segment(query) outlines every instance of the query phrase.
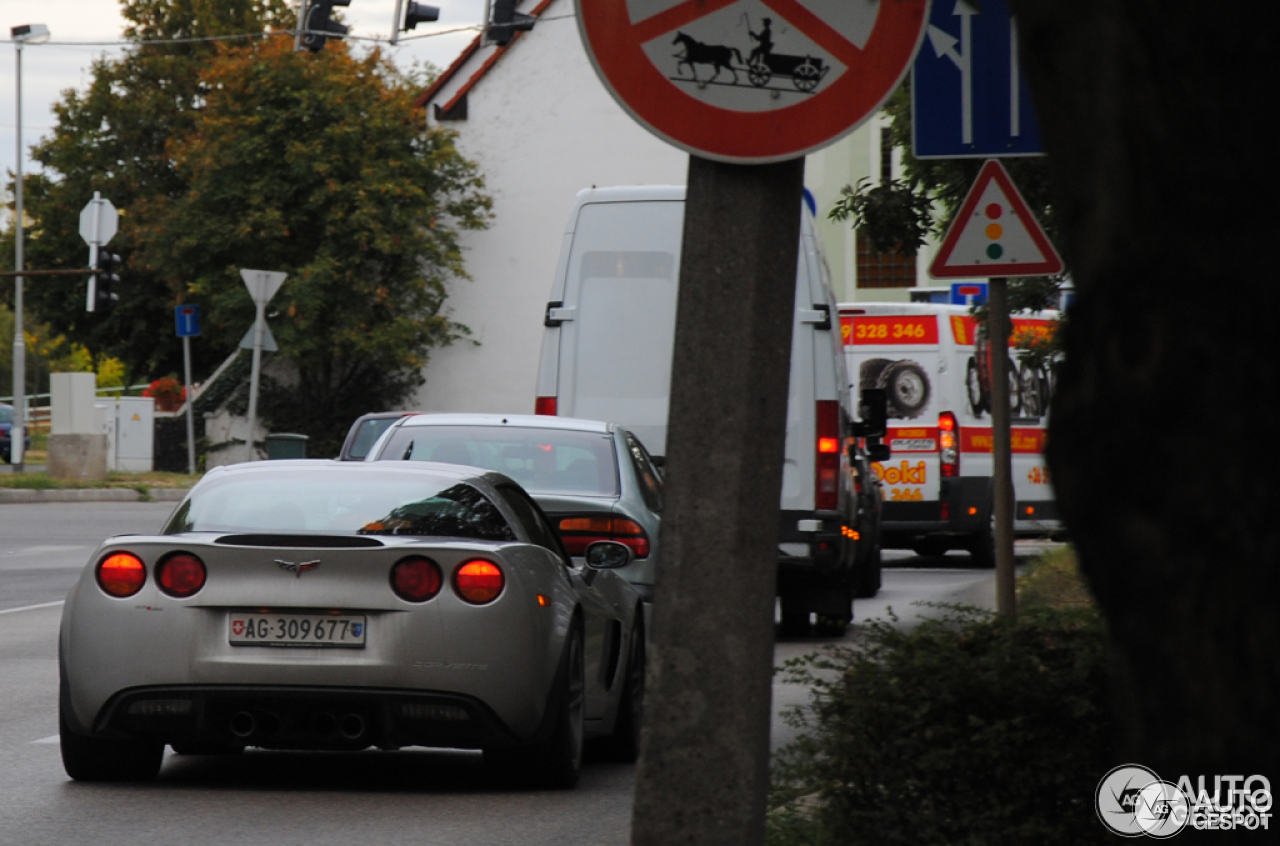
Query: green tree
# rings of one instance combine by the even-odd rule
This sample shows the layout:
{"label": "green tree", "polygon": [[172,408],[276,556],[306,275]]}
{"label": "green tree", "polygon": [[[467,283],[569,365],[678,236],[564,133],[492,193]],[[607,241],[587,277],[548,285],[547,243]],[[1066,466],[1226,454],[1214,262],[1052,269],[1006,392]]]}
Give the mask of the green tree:
{"label": "green tree", "polygon": [[[138,236],[138,204],[157,196],[181,196],[186,186],[165,149],[171,138],[190,133],[197,122],[206,92],[198,75],[217,54],[217,42],[146,44],[154,40],[222,37],[257,33],[294,26],[294,13],[287,0],[121,0],[126,36],[140,42],[121,56],[96,59],[86,90],[67,90],[55,108],[57,128],[31,151],[44,170],[26,178],[27,266],[35,268],[84,268],[89,252],[78,234],[78,215],[96,190],[121,209],[120,230],[109,248],[125,258],[119,305],[110,315],[84,312],[84,277],[54,277],[27,281],[27,307],[33,316],[98,356],[105,354],[121,358],[134,378],[181,369],[181,348],[172,331],[172,307],[183,290],[184,275],[165,277],[133,262]],[[198,372],[206,372],[220,355],[209,344],[194,344]]]}
{"label": "green tree", "polygon": [[171,141],[167,149],[185,192],[139,200],[134,264],[160,278],[183,280],[182,295],[206,306],[204,343],[220,351],[232,350],[254,318],[254,310],[238,271],[246,267],[288,271],[289,277],[269,310],[272,329],[290,366],[287,375],[264,388],[263,413],[273,427],[311,434],[313,454],[333,453],[354,416],[402,403],[419,384],[430,348],[453,340],[466,331],[441,315],[447,277],[464,275],[456,229],[485,226],[489,204],[474,166],[457,154],[450,132],[423,129],[412,102],[418,88],[375,51],[360,59],[333,43],[320,54],[294,53],[291,39],[276,36],[249,47],[222,47],[200,78],[207,94],[193,130]]}

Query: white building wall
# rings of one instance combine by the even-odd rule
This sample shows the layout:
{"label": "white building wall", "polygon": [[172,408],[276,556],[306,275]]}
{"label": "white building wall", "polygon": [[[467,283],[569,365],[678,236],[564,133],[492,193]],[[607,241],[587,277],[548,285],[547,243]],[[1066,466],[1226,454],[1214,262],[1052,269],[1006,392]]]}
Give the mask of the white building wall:
{"label": "white building wall", "polygon": [[[532,413],[543,316],[558,258],[567,217],[577,192],[587,187],[629,184],[682,184],[686,181],[687,155],[652,136],[617,106],[589,65],[574,18],[544,19],[573,14],[572,0],[558,0],[548,8],[532,33],[519,39],[468,94],[468,120],[440,123],[457,131],[459,152],[478,164],[494,202],[492,226],[486,230],[461,234],[465,265],[472,280],[456,280],[450,285],[446,308],[452,319],[470,327],[478,346],[465,340],[433,353],[413,407],[428,411]],[[476,58],[437,99],[442,106],[479,63]]]}

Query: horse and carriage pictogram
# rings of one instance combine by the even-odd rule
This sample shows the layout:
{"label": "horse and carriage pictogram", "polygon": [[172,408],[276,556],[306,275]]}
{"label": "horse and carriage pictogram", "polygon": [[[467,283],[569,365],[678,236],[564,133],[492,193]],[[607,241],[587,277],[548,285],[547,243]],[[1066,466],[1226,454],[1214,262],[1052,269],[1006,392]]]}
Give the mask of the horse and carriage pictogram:
{"label": "horse and carriage pictogram", "polygon": [[[683,32],[678,32],[672,43],[683,48],[683,53],[675,54],[677,73],[686,67],[695,82],[702,86],[716,81],[724,69],[733,74],[733,82],[724,84],[740,85],[738,71],[744,71],[750,84],[757,88],[765,88],[773,78],[789,79],[799,92],[811,93],[832,68],[820,57],[779,54],[774,55],[770,19],[765,18],[760,32],[747,31],[757,44],[745,61],[736,47],[703,43]],[[704,80],[698,79],[697,65],[710,65],[714,70],[713,76]]]}

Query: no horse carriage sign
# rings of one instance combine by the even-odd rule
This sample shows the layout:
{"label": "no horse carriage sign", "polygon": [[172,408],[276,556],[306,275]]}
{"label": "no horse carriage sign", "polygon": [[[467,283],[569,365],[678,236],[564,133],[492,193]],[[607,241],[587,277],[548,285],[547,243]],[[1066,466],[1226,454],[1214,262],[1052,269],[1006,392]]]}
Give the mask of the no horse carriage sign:
{"label": "no horse carriage sign", "polygon": [[594,66],[610,92],[633,117],[657,135],[683,149],[708,158],[735,163],[761,163],[791,159],[827,145],[858,126],[880,106],[905,75],[923,38],[929,0],[577,0],[579,28]]}

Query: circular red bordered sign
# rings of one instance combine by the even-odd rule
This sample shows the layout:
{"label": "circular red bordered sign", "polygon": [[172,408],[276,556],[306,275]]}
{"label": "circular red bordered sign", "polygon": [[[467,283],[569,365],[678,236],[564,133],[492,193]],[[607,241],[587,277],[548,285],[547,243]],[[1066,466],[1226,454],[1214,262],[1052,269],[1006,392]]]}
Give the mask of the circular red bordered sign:
{"label": "circular red bordered sign", "polygon": [[639,122],[664,140],[697,155],[733,163],[763,163],[795,158],[825,146],[853,130],[878,109],[906,74],[923,37],[930,0],[824,0],[576,0],[579,28],[593,65],[616,100]]}

